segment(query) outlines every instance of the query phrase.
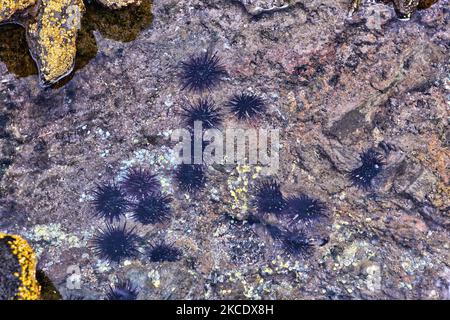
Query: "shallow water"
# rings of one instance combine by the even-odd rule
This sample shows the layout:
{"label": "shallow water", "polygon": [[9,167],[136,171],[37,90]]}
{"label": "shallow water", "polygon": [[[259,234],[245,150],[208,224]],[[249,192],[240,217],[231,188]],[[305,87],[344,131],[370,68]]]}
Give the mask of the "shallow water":
{"label": "shallow water", "polygon": [[[80,28],[77,41],[77,53],[74,68],[71,74],[52,86],[59,87],[67,83],[72,78],[74,73],[84,67],[97,55],[98,51],[95,36],[95,32],[99,32],[102,37],[122,42],[129,42],[135,40],[139,33],[149,27],[152,22],[152,17],[151,8],[152,4],[150,0],[144,0],[140,6],[114,10],[108,9],[98,4],[94,3],[87,4],[86,11],[83,17],[81,30]],[[37,67],[28,50],[25,29],[18,25],[12,24],[0,25],[0,61],[6,64],[8,70],[19,77],[25,77],[38,74]]]}

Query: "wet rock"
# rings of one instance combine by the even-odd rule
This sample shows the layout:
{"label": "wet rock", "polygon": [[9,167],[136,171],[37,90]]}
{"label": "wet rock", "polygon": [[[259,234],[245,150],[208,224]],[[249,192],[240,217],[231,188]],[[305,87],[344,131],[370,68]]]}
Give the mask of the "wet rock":
{"label": "wet rock", "polygon": [[36,3],[36,0],[1,0],[0,3],[0,24],[3,23],[8,22],[14,15],[15,14],[20,12],[32,6]]}
{"label": "wet rock", "polygon": [[71,72],[74,64],[76,52],[76,40],[82,14],[85,10],[83,0],[44,0],[39,7],[39,11],[35,20],[29,23],[28,28],[28,36],[31,53],[37,64],[40,74],[40,80],[45,85],[49,85],[57,81]]}
{"label": "wet rock", "polygon": [[[77,38],[81,25],[83,16],[86,11],[83,0],[44,0],[37,3],[33,1],[27,1],[5,0],[0,3],[0,23],[17,23],[26,27],[28,44],[31,55],[36,63],[39,71],[40,82],[42,86],[47,87],[57,82],[71,73],[74,67],[77,53]],[[101,2],[105,7],[113,9],[121,9],[131,5],[140,5],[142,0],[106,0]],[[25,72],[30,72],[31,68],[26,69],[22,66],[13,65],[9,67],[14,70],[19,70],[21,74]],[[23,13],[18,17],[14,14],[19,11]]]}
{"label": "wet rock", "polygon": [[2,267],[0,269],[0,300],[38,300],[40,297],[40,286],[36,278],[36,256],[29,244],[21,237],[14,235],[10,235],[0,232],[0,263]]}
{"label": "wet rock", "polygon": [[258,15],[265,12],[271,12],[280,10],[285,9],[297,2],[299,2],[295,0],[237,0],[242,3],[248,12],[252,15]]}
{"label": "wet rock", "polygon": [[[384,0],[385,3],[391,3],[393,4],[398,17],[405,20],[409,19],[414,12],[418,10],[428,8],[439,0],[412,0],[414,1],[406,0]],[[358,10],[362,0],[353,0],[352,5],[352,10]]]}

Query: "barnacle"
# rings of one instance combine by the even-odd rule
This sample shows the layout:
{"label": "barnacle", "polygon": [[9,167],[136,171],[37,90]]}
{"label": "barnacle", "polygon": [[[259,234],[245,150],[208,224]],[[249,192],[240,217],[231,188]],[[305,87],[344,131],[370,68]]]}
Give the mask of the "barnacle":
{"label": "barnacle", "polygon": [[189,60],[181,64],[181,77],[182,89],[187,89],[192,91],[201,92],[207,90],[211,90],[218,85],[222,77],[226,75],[227,73],[219,58],[216,53],[212,53],[208,51],[194,57]]}

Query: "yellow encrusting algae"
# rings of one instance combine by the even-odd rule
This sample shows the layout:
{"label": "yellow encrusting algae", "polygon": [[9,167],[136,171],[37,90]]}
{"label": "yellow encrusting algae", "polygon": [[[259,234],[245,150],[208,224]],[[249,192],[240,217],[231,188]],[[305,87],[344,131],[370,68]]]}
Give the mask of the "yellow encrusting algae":
{"label": "yellow encrusting algae", "polygon": [[16,13],[26,9],[32,6],[36,3],[36,0],[0,0],[0,23],[5,22],[8,20]]}
{"label": "yellow encrusting algae", "polygon": [[36,279],[36,269],[37,261],[35,253],[26,240],[16,235],[10,235],[0,232],[0,240],[7,237],[13,239],[13,241],[8,241],[8,245],[11,247],[11,251],[15,257],[16,256],[21,268],[21,269],[13,275],[19,278],[21,284],[17,292],[15,299],[20,300],[40,300],[40,292],[41,288]]}

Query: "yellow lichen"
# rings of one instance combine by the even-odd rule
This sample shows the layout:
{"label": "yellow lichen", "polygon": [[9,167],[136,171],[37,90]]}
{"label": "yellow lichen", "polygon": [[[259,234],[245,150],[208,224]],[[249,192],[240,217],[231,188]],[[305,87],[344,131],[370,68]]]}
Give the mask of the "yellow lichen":
{"label": "yellow lichen", "polygon": [[20,272],[16,272],[14,275],[20,279],[21,285],[18,289],[16,299],[21,300],[39,300],[40,296],[40,291],[41,289],[36,279],[36,266],[37,260],[34,251],[24,239],[16,235],[10,235],[0,232],[0,239],[7,237],[14,239],[13,241],[9,241],[8,243],[11,248],[12,253],[16,256],[21,267]]}
{"label": "yellow lichen", "polygon": [[44,82],[56,81],[67,74],[72,68],[74,64],[76,53],[76,37],[80,24],[81,14],[86,10],[82,0],[43,0],[37,20],[29,25],[28,31],[31,41],[34,41],[37,49],[35,56],[41,73],[41,77]]}
{"label": "yellow lichen", "polygon": [[37,0],[0,0],[0,23],[8,21],[15,13],[21,11],[30,7],[34,5],[36,1]]}

